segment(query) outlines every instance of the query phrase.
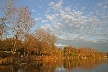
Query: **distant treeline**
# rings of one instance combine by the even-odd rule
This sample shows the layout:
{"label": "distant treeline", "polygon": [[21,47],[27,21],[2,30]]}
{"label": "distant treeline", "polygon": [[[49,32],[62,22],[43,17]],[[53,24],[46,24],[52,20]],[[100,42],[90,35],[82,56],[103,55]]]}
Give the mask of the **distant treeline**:
{"label": "distant treeline", "polygon": [[71,59],[85,59],[98,58],[108,58],[108,52],[100,52],[97,50],[89,47],[87,48],[76,48],[69,46],[68,46],[64,48],[64,53],[65,57],[67,57]]}
{"label": "distant treeline", "polygon": [[[13,54],[13,55],[16,54],[27,56],[46,56],[50,57],[50,56],[54,58],[59,58],[74,59],[85,59],[100,58],[107,58],[108,56],[108,52],[99,52],[98,50],[91,48],[77,48],[70,46],[68,46],[64,47],[64,49],[56,47],[54,44],[56,41],[56,40],[55,36],[52,35],[48,33],[46,34],[44,36],[43,33],[44,34],[45,31],[40,30],[38,31],[44,32],[42,33],[41,33],[43,36],[43,37],[40,35],[39,34],[39,38],[37,38],[33,35],[31,35],[27,38],[29,39],[25,41],[22,41],[18,39],[11,38],[7,38],[3,40],[0,41],[0,50],[1,52],[5,52]],[[48,36],[50,37],[46,38],[47,36],[47,35],[48,34]]]}

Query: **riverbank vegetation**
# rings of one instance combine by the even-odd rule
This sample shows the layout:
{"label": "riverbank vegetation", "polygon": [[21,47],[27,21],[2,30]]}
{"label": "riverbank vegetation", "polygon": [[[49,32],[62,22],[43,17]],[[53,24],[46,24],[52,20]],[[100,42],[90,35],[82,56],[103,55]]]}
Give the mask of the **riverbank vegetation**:
{"label": "riverbank vegetation", "polygon": [[4,16],[0,18],[0,58],[6,58],[10,56],[13,56],[13,58],[19,60],[21,58],[26,58],[24,59],[30,58],[28,59],[36,61],[38,60],[42,60],[57,59],[83,59],[100,58],[108,58],[108,52],[99,52],[99,51],[92,48],[77,48],[70,46],[63,47],[65,48],[63,49],[58,47],[54,45],[56,42],[56,36],[52,34],[51,34],[43,29],[44,28],[37,29],[33,31],[32,30],[33,26],[36,24],[35,19],[32,18],[31,13],[29,10],[29,7],[23,7],[25,6],[19,7],[13,5],[13,0],[8,0],[10,1],[5,2],[5,5],[4,3],[2,7],[1,5],[1,10],[3,10],[4,14]]}

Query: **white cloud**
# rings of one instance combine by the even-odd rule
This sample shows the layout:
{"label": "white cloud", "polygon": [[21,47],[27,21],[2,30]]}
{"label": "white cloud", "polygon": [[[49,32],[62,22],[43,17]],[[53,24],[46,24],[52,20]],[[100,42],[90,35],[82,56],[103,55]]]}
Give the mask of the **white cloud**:
{"label": "white cloud", "polygon": [[39,8],[42,8],[42,6],[39,6]]}
{"label": "white cloud", "polygon": [[48,20],[42,20],[42,23],[48,22]]}
{"label": "white cloud", "polygon": [[55,14],[51,15],[46,14],[46,18],[51,21],[54,21],[55,19],[58,15],[59,14]]}
{"label": "white cloud", "polygon": [[55,43],[55,45],[59,47],[64,47],[69,45],[61,44],[62,43],[59,44]]}
{"label": "white cloud", "polygon": [[35,12],[35,10],[32,10],[32,12]]}
{"label": "white cloud", "polygon": [[35,17],[36,22],[38,20],[42,20],[42,18],[40,17],[37,18]]}
{"label": "white cloud", "polygon": [[54,4],[54,2],[51,2],[50,1],[49,6],[53,6]]}
{"label": "white cloud", "polygon": [[61,11],[62,7],[63,0],[61,0],[53,6],[54,9],[59,11],[60,9]]}
{"label": "white cloud", "polygon": [[[86,9],[85,7],[81,7],[81,10],[77,10],[78,8],[76,7],[72,8],[69,6],[64,7],[62,6],[63,2],[63,0],[61,0],[57,3],[52,2],[50,4],[49,2],[49,7],[47,11],[46,9],[46,13],[45,15],[48,21],[44,21],[43,19],[42,23],[47,23],[42,27],[49,31],[54,33],[56,36],[66,39],[80,38],[85,37],[84,39],[88,40],[89,41],[93,41],[95,42],[100,40],[104,40],[104,38],[107,38],[108,40],[108,1],[101,2],[97,4],[95,8],[92,8],[88,14],[86,14],[84,13],[84,9]],[[92,40],[93,39],[95,40]]]}

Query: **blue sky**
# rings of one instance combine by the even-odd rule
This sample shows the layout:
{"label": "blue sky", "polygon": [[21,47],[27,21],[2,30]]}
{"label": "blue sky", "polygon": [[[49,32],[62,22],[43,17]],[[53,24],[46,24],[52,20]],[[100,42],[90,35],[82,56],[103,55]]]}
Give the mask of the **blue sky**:
{"label": "blue sky", "polygon": [[59,39],[66,40],[83,40],[85,42],[103,43],[107,43],[108,41],[108,0],[17,0],[14,4],[20,7],[21,6],[28,6],[31,12],[32,17],[35,18],[36,22],[36,26],[33,27],[33,30],[36,29],[42,28],[51,33],[56,35]]}
{"label": "blue sky", "polygon": [[82,39],[87,41],[98,42],[107,42],[108,40],[108,20],[107,22],[108,16],[108,1],[106,0],[17,0],[19,1],[15,3],[20,7],[21,6],[28,6],[32,14],[32,17],[35,18],[36,22],[36,27],[35,25],[34,29],[41,28],[43,28],[48,31],[56,35],[56,36],[65,40]]}

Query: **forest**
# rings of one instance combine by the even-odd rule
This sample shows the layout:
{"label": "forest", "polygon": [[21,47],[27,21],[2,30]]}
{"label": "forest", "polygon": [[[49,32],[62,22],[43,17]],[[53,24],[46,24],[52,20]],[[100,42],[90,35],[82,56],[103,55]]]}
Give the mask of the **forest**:
{"label": "forest", "polygon": [[55,45],[57,38],[54,34],[52,34],[46,31],[42,28],[38,29],[32,31],[33,26],[37,25],[36,24],[36,21],[33,17],[32,19],[31,13],[29,9],[29,7],[21,6],[23,7],[18,7],[12,4],[15,2],[12,0],[8,0],[1,6],[1,10],[4,12],[4,16],[2,17],[0,17],[0,59],[5,58],[12,56],[16,59],[20,59],[20,56],[22,59],[22,57],[27,59],[28,57],[31,60],[40,60],[57,59],[92,59],[94,58],[99,59],[104,58],[108,58],[108,52],[100,52],[97,50],[89,47],[87,48],[81,47],[83,48],[76,48],[71,46],[67,46],[63,48],[65,49],[59,48]]}

